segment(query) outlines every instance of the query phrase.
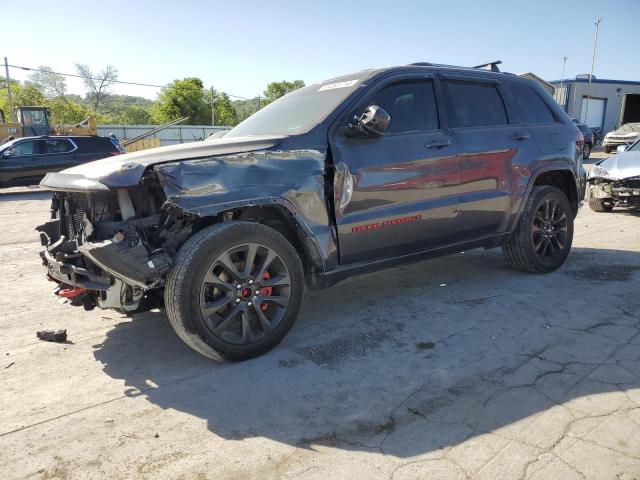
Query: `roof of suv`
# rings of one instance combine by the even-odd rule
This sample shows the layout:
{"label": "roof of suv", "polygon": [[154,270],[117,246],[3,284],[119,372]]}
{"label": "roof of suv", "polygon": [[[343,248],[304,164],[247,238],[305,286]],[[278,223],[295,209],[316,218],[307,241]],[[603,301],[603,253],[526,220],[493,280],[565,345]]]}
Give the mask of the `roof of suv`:
{"label": "roof of suv", "polygon": [[376,77],[380,75],[396,73],[403,73],[421,71],[433,71],[454,73],[469,74],[486,77],[493,78],[497,80],[504,79],[506,75],[511,79],[530,83],[530,81],[508,72],[492,71],[484,68],[474,67],[469,67],[431,63],[427,62],[417,62],[412,64],[379,68],[375,69],[368,69],[337,77],[325,80],[319,83],[326,83],[337,82],[352,79],[364,80]]}

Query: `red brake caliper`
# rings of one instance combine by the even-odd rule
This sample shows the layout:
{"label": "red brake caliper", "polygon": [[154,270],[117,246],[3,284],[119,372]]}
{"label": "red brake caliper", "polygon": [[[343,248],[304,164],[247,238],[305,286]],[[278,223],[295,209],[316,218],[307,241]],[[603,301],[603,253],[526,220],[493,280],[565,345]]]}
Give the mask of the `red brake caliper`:
{"label": "red brake caliper", "polygon": [[[273,287],[264,287],[259,289],[259,294],[262,296],[270,296],[272,295]],[[270,279],[270,274],[266,271],[265,271],[262,277],[263,280],[266,280]],[[261,304],[260,308],[264,311],[268,308],[268,304]]]}

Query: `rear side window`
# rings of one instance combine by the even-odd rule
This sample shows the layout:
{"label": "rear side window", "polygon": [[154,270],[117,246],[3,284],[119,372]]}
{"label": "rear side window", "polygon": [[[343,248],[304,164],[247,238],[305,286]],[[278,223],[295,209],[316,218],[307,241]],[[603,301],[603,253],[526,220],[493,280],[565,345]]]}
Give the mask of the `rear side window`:
{"label": "rear side window", "polygon": [[376,94],[371,102],[383,108],[391,117],[389,133],[402,133],[416,131],[434,130],[439,128],[438,115],[435,96],[433,82],[428,80],[412,80],[399,82],[386,86]]}
{"label": "rear side window", "polygon": [[51,154],[59,154],[72,152],[75,148],[72,142],[67,139],[51,139],[42,141],[42,146],[44,149],[42,153]]}
{"label": "rear side window", "polygon": [[116,147],[113,143],[109,137],[105,137],[94,136],[96,137],[88,137],[80,139],[83,150],[87,153],[103,153],[116,152],[118,151]]}
{"label": "rear side window", "polygon": [[450,80],[445,82],[449,95],[452,111],[452,122],[454,127],[474,127],[504,125],[508,123],[505,106],[501,96],[494,84]]}
{"label": "rear side window", "polygon": [[518,115],[523,124],[534,124],[553,123],[555,118],[549,107],[533,88],[523,85],[512,84],[510,88],[511,92]]}

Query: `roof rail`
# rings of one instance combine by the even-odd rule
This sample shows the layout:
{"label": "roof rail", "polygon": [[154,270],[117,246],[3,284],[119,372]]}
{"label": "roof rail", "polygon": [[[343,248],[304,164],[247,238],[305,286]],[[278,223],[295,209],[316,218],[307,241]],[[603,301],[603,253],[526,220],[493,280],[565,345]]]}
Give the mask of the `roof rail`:
{"label": "roof rail", "polygon": [[473,67],[471,68],[482,69],[487,69],[493,72],[500,72],[500,70],[497,65],[503,64],[501,60],[497,60],[495,61],[479,65]]}
{"label": "roof rail", "polygon": [[435,64],[428,62],[416,62],[409,64],[409,66],[432,66]]}

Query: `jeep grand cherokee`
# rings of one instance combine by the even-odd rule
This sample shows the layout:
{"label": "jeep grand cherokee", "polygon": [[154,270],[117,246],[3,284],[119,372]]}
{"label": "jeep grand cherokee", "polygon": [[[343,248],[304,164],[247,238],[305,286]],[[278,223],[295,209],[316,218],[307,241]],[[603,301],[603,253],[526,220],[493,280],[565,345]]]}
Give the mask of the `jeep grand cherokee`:
{"label": "jeep grand cherokee", "polygon": [[163,293],[168,319],[178,335],[192,348],[211,359],[245,359],[267,351],[279,343],[295,322],[306,288],[322,288],[356,274],[477,247],[502,247],[508,265],[524,272],[545,273],[557,269],[566,259],[572,243],[574,218],[585,187],[582,159],[583,136],[567,115],[538,84],[507,73],[424,63],[360,72],[301,88],[270,104],[220,138],[122,155],[48,175],[41,183],[53,191],[52,220],[39,227],[44,248],[41,257],[51,279],[59,283],[58,295],[69,298],[72,304],[133,312],[143,308],[146,297]]}

